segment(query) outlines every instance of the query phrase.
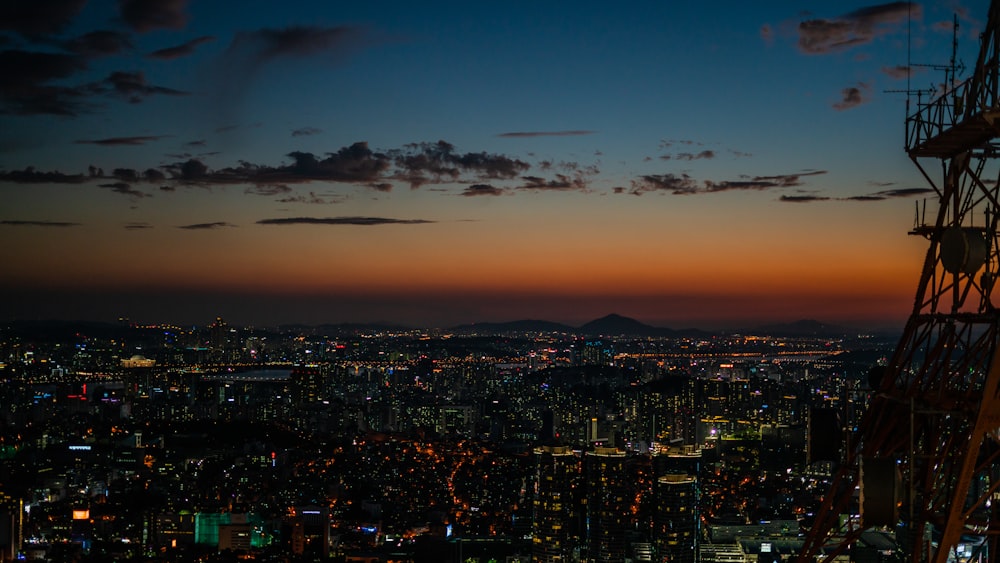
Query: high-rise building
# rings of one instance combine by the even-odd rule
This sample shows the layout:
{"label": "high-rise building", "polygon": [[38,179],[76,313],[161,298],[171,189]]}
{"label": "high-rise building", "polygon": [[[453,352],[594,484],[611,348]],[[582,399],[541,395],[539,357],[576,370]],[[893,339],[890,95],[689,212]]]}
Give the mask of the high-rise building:
{"label": "high-rise building", "polygon": [[0,492],[0,562],[15,561],[18,553],[22,547],[24,526],[24,506],[23,501]]}
{"label": "high-rise building", "polygon": [[698,476],[700,472],[702,463],[702,450],[692,446],[681,446],[671,447],[660,445],[652,452],[652,460],[654,480],[665,475],[674,474]]}
{"label": "high-rise building", "polygon": [[658,477],[655,486],[656,512],[655,510],[653,537],[657,552],[657,561],[676,563],[695,563],[698,546],[697,539],[698,535],[697,480],[694,476],[674,474]]}
{"label": "high-rise building", "polygon": [[329,379],[326,375],[326,369],[322,366],[314,364],[296,365],[290,375],[293,400],[298,404],[316,403],[330,398],[327,383]]}
{"label": "high-rise building", "polygon": [[587,506],[588,512],[588,557],[590,561],[601,563],[623,563],[625,558],[625,536],[631,516],[631,502],[625,452],[615,448],[597,447],[586,455]]}
{"label": "high-rise building", "polygon": [[567,446],[542,446],[535,449],[537,468],[537,475],[533,505],[532,548],[532,563],[552,563],[569,561],[575,537],[576,506],[574,494],[579,474],[579,457]]}

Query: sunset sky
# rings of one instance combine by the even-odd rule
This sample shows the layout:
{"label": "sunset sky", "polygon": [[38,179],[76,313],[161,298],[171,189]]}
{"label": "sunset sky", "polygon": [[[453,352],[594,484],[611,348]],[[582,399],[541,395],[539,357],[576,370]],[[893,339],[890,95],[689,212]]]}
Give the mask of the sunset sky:
{"label": "sunset sky", "polygon": [[431,327],[535,318],[577,325],[612,312],[672,328],[734,328],[809,318],[856,327],[901,327],[910,310],[927,242],[907,235],[928,185],[903,151],[906,91],[939,88],[951,50],[954,17],[958,19],[958,59],[972,70],[988,2],[876,3],[858,2],[397,2],[130,0],[6,0],[0,14],[0,320],[52,318],[207,324],[220,315],[233,324],[384,322]]}

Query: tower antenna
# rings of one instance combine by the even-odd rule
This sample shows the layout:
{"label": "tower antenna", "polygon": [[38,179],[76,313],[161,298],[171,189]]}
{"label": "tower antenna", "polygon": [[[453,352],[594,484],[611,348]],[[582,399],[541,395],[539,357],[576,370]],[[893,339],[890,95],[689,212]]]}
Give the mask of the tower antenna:
{"label": "tower antenna", "polygon": [[[831,561],[848,552],[870,528],[891,529],[902,560],[911,563],[982,563],[1000,560],[1000,406],[1000,311],[992,302],[992,290],[1000,271],[998,220],[1000,216],[1000,149],[1000,0],[992,0],[972,76],[959,83],[956,76],[965,69],[957,58],[958,17],[954,19],[952,54],[948,66],[921,65],[945,70],[944,87],[924,104],[919,90],[917,109],[906,117],[905,151],[937,195],[938,209],[931,225],[922,216],[911,234],[923,237],[928,243],[911,314],[880,382],[874,383],[869,407],[847,442],[845,453],[806,537],[798,562]],[[980,212],[986,221],[972,221]]]}

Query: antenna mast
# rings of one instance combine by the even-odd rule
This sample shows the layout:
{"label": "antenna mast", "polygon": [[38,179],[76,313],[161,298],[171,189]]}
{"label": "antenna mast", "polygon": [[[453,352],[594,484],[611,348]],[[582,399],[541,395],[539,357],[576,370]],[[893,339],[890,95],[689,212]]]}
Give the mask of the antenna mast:
{"label": "antenna mast", "polygon": [[913,563],[983,563],[1000,559],[1000,327],[1000,311],[992,304],[992,292],[1000,270],[998,150],[1000,131],[1000,0],[992,0],[975,67],[969,79],[956,84],[957,17],[950,64],[945,68],[945,86],[937,97],[922,104],[919,91],[916,112],[906,117],[906,152],[937,195],[938,209],[933,224],[926,224],[918,208],[918,223],[910,233],[927,239],[928,245],[912,311],[901,338],[880,382],[873,384],[873,396],[857,430],[849,438],[845,454],[812,524],[797,562],[830,561],[850,551],[868,529],[893,532],[903,560]]}

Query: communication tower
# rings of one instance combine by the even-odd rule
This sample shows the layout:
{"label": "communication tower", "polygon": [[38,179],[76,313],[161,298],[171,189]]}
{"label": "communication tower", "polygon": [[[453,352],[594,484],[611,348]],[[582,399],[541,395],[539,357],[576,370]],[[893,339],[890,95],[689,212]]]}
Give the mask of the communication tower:
{"label": "communication tower", "polygon": [[856,431],[849,433],[844,458],[810,528],[798,562],[827,561],[845,555],[867,529],[880,528],[894,533],[905,562],[983,562],[1000,560],[1000,316],[990,297],[1000,271],[997,230],[1000,217],[1000,180],[997,169],[1000,129],[1000,67],[998,63],[1000,0],[992,0],[973,74],[960,84],[947,80],[938,96],[916,108],[906,119],[906,151],[936,194],[937,212],[932,222],[925,221],[926,209],[918,211],[912,234],[927,238],[928,246],[911,316],[895,351],[874,389],[869,407]]}

